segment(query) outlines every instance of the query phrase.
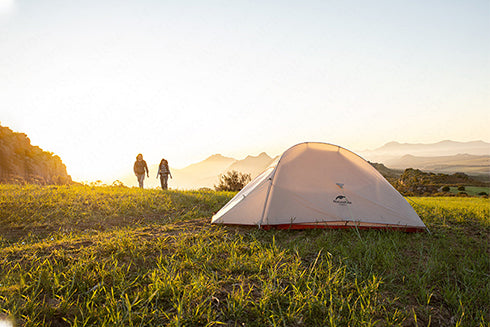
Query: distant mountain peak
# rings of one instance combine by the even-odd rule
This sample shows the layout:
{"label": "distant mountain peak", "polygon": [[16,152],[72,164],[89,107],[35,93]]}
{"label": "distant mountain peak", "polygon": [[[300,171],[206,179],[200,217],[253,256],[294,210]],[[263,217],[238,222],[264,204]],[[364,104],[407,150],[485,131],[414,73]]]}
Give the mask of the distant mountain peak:
{"label": "distant mountain peak", "polygon": [[259,155],[255,156],[249,155],[244,159],[242,160],[253,159],[259,159],[263,160],[264,159],[268,160],[273,159],[265,152],[260,153]]}
{"label": "distant mountain peak", "polygon": [[235,159],[228,157],[226,157],[220,154],[216,154],[212,155],[204,160],[207,161],[222,161],[227,160],[227,161],[231,160],[235,160]]}
{"label": "distant mountain peak", "polygon": [[450,140],[445,140],[441,141],[434,144],[462,144],[469,145],[467,144],[484,145],[489,145],[489,143],[487,143],[481,140],[477,140],[473,141],[462,142]]}
{"label": "distant mountain peak", "polygon": [[383,146],[385,147],[398,146],[402,144],[396,141],[392,141],[387,143]]}

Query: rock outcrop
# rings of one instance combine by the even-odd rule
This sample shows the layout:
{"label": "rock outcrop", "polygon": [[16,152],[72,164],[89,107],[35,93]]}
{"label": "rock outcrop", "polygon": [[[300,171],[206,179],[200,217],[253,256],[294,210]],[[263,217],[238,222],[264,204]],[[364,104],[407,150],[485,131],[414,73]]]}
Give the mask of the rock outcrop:
{"label": "rock outcrop", "polygon": [[26,134],[14,132],[7,127],[0,126],[0,183],[23,183],[46,184],[55,184],[59,185],[72,183],[71,177],[67,174],[66,167],[58,156],[43,150],[37,146],[31,145],[30,140]]}

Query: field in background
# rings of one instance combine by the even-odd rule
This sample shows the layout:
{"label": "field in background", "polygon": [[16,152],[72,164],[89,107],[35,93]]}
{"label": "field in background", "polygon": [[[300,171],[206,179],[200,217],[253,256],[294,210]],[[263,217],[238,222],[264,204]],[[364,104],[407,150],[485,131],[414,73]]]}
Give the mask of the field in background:
{"label": "field in background", "polygon": [[490,233],[489,200],[478,198],[413,198],[409,199],[431,232],[414,234],[395,232],[344,230],[273,231],[209,225],[210,217],[234,195],[226,192],[185,192],[131,189],[122,187],[96,187],[82,186],[50,187],[1,185],[0,190],[0,318],[9,319],[23,326],[162,326],[213,326],[217,325],[240,326],[388,326],[487,326],[490,322],[490,275],[489,240]]}
{"label": "field in background", "polygon": [[467,186],[466,187],[465,185],[465,190],[463,191],[458,190],[458,187],[450,187],[450,192],[454,194],[457,194],[461,192],[465,192],[470,196],[477,196],[481,193],[483,192],[487,194],[488,196],[490,193],[490,187]]}

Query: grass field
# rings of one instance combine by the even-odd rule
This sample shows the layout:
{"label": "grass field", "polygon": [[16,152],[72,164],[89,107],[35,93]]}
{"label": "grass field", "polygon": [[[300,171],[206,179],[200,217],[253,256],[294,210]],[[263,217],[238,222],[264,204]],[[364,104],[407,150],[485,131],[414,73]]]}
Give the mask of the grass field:
{"label": "grass field", "polygon": [[[485,192],[487,195],[490,194],[490,187],[467,186],[465,186],[464,192],[471,196],[478,196],[480,192]],[[450,192],[454,194],[459,194],[457,193],[462,192],[458,190],[458,187],[450,187]]]}
{"label": "grass field", "polygon": [[408,199],[432,232],[411,234],[398,232],[343,230],[273,231],[209,225],[210,217],[234,195],[224,192],[184,192],[89,186],[51,187],[1,185],[0,192],[0,319],[20,326],[339,326],[488,326],[490,322],[490,233],[489,200],[478,198],[414,198]]}

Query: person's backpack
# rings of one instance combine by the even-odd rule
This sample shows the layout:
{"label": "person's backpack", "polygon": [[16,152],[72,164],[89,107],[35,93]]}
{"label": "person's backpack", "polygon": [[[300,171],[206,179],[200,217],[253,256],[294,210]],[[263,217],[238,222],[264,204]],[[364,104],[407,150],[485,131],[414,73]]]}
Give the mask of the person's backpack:
{"label": "person's backpack", "polygon": [[168,174],[170,173],[168,165],[168,162],[166,161],[162,163],[160,167],[160,174]]}

